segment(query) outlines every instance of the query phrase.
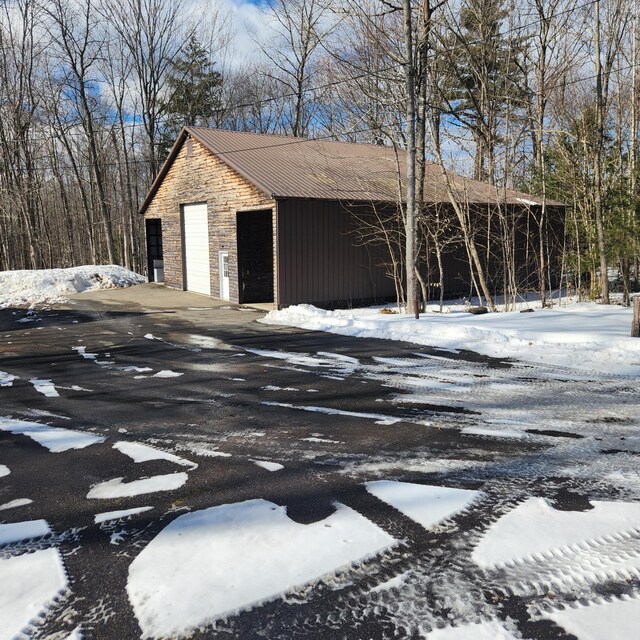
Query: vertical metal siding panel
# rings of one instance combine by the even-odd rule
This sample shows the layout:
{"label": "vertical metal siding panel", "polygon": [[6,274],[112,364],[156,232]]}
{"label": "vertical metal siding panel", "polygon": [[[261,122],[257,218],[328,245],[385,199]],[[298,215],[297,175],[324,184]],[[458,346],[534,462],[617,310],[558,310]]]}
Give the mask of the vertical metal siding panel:
{"label": "vertical metal siding panel", "polygon": [[306,300],[309,294],[310,284],[309,277],[309,273],[313,260],[314,247],[311,238],[311,224],[313,220],[313,211],[310,211],[308,207],[305,207],[303,202],[297,201],[297,214],[298,218],[301,223],[301,232],[303,239],[303,249],[300,258],[299,298],[300,302]]}
{"label": "vertical metal siding panel", "polygon": [[314,230],[314,238],[313,242],[315,250],[315,254],[312,297],[314,301],[324,301],[324,290],[326,282],[326,264],[324,236],[325,221],[324,218],[324,203],[319,201],[312,201],[310,208],[315,221]]}
{"label": "vertical metal siding panel", "polygon": [[283,232],[287,258],[286,265],[283,276],[285,280],[286,299],[284,304],[289,305],[292,303],[293,297],[292,284],[294,260],[293,252],[295,247],[294,246],[292,234],[292,218],[288,201],[284,206],[284,227]]}
{"label": "vertical metal siding panel", "polygon": [[331,300],[335,286],[335,278],[336,266],[331,253],[331,239],[332,223],[330,218],[329,205],[326,201],[322,203],[322,211],[320,236],[322,240],[321,250],[322,252],[320,270],[318,275],[321,286],[321,295],[323,301]]}
{"label": "vertical metal siding panel", "polygon": [[336,225],[335,212],[335,207],[333,202],[325,202],[325,229],[326,249],[328,266],[327,281],[327,289],[325,293],[325,299],[328,301],[334,301],[341,298],[341,280],[342,266],[340,252],[340,244]]}
{"label": "vertical metal siding panel", "polygon": [[308,208],[309,214],[313,219],[310,223],[310,228],[314,230],[309,236],[310,248],[310,253],[312,253],[313,259],[309,274],[309,293],[311,301],[319,301],[323,300],[324,279],[322,276],[325,260],[324,253],[323,228],[322,203],[317,201],[311,201]]}
{"label": "vertical metal siding panel", "polygon": [[297,232],[298,223],[295,209],[290,202],[288,203],[290,222],[290,236],[289,241],[291,246],[292,256],[290,272],[289,274],[291,286],[290,303],[294,305],[297,301],[297,282],[299,266],[298,261],[298,253],[300,248],[300,244]]}
{"label": "vertical metal siding panel", "polygon": [[338,203],[333,206],[333,214],[337,236],[337,243],[340,248],[340,260],[339,283],[339,299],[349,300],[352,296],[352,285],[351,281],[354,273],[351,256],[346,240],[344,224],[344,215],[341,205]]}
{"label": "vertical metal siding panel", "polygon": [[339,203],[331,203],[333,230],[336,241],[335,243],[339,253],[337,262],[336,277],[336,286],[334,299],[346,299],[349,297],[348,286],[349,275],[351,272],[349,268],[348,255],[345,251],[341,206]]}
{"label": "vertical metal siding panel", "polygon": [[299,290],[299,285],[301,269],[301,250],[303,241],[300,237],[300,230],[301,226],[299,218],[299,212],[296,206],[292,203],[291,209],[292,233],[293,231],[292,245],[294,252],[294,256],[292,280],[292,303],[296,303],[300,301]]}

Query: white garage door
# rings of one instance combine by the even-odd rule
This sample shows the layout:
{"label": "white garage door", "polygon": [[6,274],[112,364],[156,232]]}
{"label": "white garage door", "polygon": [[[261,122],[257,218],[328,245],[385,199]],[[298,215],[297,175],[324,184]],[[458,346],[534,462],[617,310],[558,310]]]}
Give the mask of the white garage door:
{"label": "white garage door", "polygon": [[198,204],[196,205],[185,205],[183,209],[184,231],[185,283],[186,290],[211,295],[210,279],[209,242],[207,204]]}

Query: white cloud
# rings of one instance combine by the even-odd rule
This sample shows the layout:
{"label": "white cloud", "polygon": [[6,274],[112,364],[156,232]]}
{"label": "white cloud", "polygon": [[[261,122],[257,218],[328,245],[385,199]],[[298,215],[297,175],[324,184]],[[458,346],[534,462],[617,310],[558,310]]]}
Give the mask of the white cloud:
{"label": "white cloud", "polygon": [[[224,23],[229,36],[229,45],[223,54],[225,59],[219,61],[222,67],[237,67],[246,62],[260,59],[263,55],[255,40],[264,40],[268,32],[268,25],[260,7],[261,3],[257,0],[218,0],[213,4],[214,10],[218,10],[219,24]],[[205,17],[212,12],[212,3],[206,0],[197,0],[195,4]]]}

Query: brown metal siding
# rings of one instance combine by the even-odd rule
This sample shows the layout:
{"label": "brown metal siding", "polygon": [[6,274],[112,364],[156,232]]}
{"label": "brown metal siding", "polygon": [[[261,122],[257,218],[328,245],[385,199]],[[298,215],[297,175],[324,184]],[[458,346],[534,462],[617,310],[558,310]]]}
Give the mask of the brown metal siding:
{"label": "brown metal siding", "polygon": [[386,275],[380,264],[385,259],[383,247],[356,246],[352,232],[353,218],[341,203],[333,201],[295,200],[278,201],[278,245],[280,249],[278,271],[279,307],[302,303],[317,304],[323,306],[346,305],[360,301],[376,299],[386,299],[395,295],[393,283]]}

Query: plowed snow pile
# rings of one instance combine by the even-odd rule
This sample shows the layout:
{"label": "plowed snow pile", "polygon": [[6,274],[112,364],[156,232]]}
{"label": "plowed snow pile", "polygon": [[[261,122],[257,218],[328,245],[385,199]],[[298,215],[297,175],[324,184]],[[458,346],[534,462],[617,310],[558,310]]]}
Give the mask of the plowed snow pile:
{"label": "plowed snow pile", "polygon": [[450,350],[469,350],[499,358],[513,358],[530,362],[579,369],[589,372],[633,376],[640,376],[640,339],[630,337],[632,309],[616,305],[603,305],[592,303],[574,303],[547,309],[536,309],[534,313],[510,312],[475,315],[456,310],[446,313],[425,313],[416,321],[411,315],[395,314],[382,314],[376,308],[327,311],[308,305],[299,305],[268,313],[261,323],[287,325],[357,337],[399,340]]}
{"label": "plowed snow pile", "polygon": [[89,265],[64,269],[9,271],[0,272],[0,308],[20,306],[31,306],[44,303],[64,302],[68,295],[88,291],[130,286],[147,281],[143,276],[116,265]]}

